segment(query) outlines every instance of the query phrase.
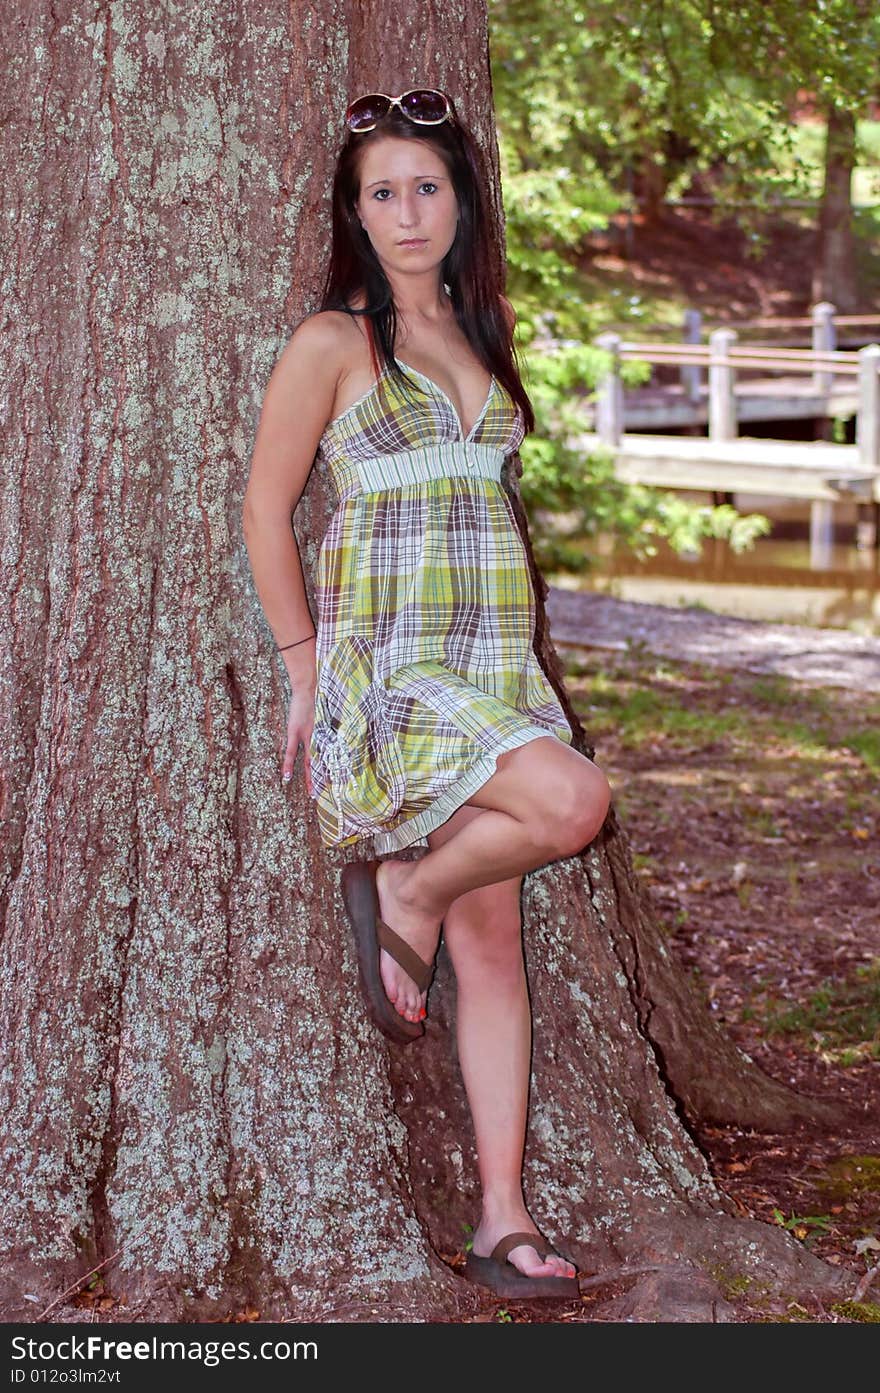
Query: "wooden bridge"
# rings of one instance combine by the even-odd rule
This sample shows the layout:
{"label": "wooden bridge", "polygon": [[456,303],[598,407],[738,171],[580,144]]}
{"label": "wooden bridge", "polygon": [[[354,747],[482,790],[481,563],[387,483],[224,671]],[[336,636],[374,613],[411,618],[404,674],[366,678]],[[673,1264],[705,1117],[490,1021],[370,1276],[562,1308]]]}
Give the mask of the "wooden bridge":
{"label": "wooden bridge", "polygon": [[[662,488],[696,490],[731,496],[738,492],[809,500],[811,563],[817,569],[830,565],[835,503],[850,499],[871,511],[874,545],[880,545],[880,347],[873,343],[857,351],[842,351],[827,345],[834,333],[833,306],[815,307],[813,347],[804,350],[756,343],[737,346],[737,332],[726,327],[712,332],[707,343],[627,343],[617,334],[603,334],[595,342],[607,355],[607,369],[599,384],[592,416],[593,430],[571,442],[587,452],[602,446],[614,451],[619,478]],[[740,435],[740,424],[797,417],[826,418],[856,417],[855,445],[780,441]],[[679,380],[675,384],[624,391],[620,366],[630,360],[679,369]],[[642,423],[659,427],[708,428],[708,436],[635,433],[631,427]]]}

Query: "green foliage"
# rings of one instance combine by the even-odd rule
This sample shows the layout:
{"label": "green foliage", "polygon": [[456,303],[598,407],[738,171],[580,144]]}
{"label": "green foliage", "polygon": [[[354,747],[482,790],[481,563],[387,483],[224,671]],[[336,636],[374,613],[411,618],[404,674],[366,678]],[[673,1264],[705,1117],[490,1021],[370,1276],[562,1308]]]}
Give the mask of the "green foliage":
{"label": "green foliage", "polygon": [[[788,150],[780,150],[778,173],[783,182],[790,181],[790,191],[818,200],[822,193],[825,159],[825,127],[823,122],[805,122],[791,129]],[[857,123],[857,154],[858,164],[854,172],[853,196],[856,203],[877,202],[880,197],[880,122],[866,119]]]}
{"label": "green foliage", "polygon": [[521,317],[534,330],[552,305],[557,308],[553,316],[555,331],[564,334],[582,328],[583,320],[576,267],[571,256],[588,234],[605,225],[619,203],[590,162],[573,173],[571,167],[553,162],[551,154],[541,169],[523,168],[502,134],[499,139],[502,181],[505,191],[508,255],[513,274],[512,288]]}
{"label": "green foliage", "polygon": [[773,1218],[776,1223],[802,1240],[811,1236],[815,1236],[815,1231],[830,1231],[833,1226],[831,1215],[815,1216],[798,1216],[792,1213],[787,1219],[781,1209],[775,1208],[771,1211]]}
{"label": "green foliage", "polygon": [[846,444],[846,425],[848,420],[852,420],[852,416],[847,418],[837,416],[832,419],[832,424],[831,437],[833,442],[837,444]]}
{"label": "green foliage", "polygon": [[497,105],[506,189],[529,170],[563,171],[579,229],[615,203],[623,207],[633,175],[656,192],[679,191],[697,173],[711,170],[714,188],[724,196],[772,198],[781,192],[804,192],[810,168],[797,146],[789,114],[804,93],[813,93],[820,112],[834,106],[859,113],[876,93],[880,37],[880,9],[861,0],[825,0],[813,7],[796,0],[742,0],[735,6],[718,5],[717,0],[585,0],[572,6],[547,5],[544,0],[489,0],[495,100]]}

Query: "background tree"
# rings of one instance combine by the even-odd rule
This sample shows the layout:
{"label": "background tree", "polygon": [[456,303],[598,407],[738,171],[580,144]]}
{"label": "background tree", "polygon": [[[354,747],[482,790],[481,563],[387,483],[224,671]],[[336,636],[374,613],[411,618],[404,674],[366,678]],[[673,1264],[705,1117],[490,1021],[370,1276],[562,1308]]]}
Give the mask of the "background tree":
{"label": "background tree", "polygon": [[[819,210],[813,289],[813,300],[829,299],[844,313],[861,309],[853,223],[852,178],[857,159],[857,119],[866,113],[880,92],[880,11],[868,0],[824,0],[820,6],[805,6],[794,0],[779,0],[771,5],[751,0],[734,10],[710,0],[697,0],[697,9],[715,62],[720,54],[730,55],[740,74],[761,91],[770,123],[766,135],[768,151],[786,137],[786,120],[806,96],[813,99],[826,124],[823,186]],[[644,0],[662,26],[663,6],[660,0]]]}
{"label": "background tree", "polygon": [[[4,1319],[31,1318],[98,1263],[126,1318],[193,1319],[255,1307],[263,1317],[385,1319],[463,1312],[481,1301],[437,1256],[459,1247],[477,1204],[474,1158],[450,1032],[455,997],[442,953],[427,1039],[404,1055],[388,1049],[363,1012],[338,890],[341,857],[324,852],[301,777],[285,792],[278,777],[287,692],[249,577],[239,515],[263,387],[292,325],[317,304],[327,237],[329,183],[344,102],[353,92],[423,81],[449,88],[476,129],[498,201],[484,6],[479,3],[285,5],[237,0],[218,27],[211,11],[191,6],[160,13],[114,4],[100,11],[58,0],[4,12],[7,79],[3,92],[4,441],[0,703],[3,814],[0,1030],[6,1046],[0,1084],[0,1289]],[[726,1312],[718,1280],[799,1294],[843,1289],[848,1276],[817,1261],[782,1230],[734,1216],[688,1129],[695,1116],[776,1129],[834,1111],[830,1103],[799,1098],[766,1077],[719,1033],[662,940],[633,870],[625,835],[613,814],[591,849],[528,877],[523,906],[537,1033],[527,1183],[536,1215],[584,1268],[676,1269],[678,1286],[631,1292],[628,1310],[654,1318]],[[295,520],[308,572],[332,503],[316,472]],[[558,683],[541,611],[536,646]]]}
{"label": "background tree", "polygon": [[[858,288],[853,274],[851,178],[857,152],[854,123],[880,94],[880,11],[867,0],[825,0],[820,6],[804,6],[796,0],[747,0],[732,7],[713,0],[584,0],[571,7],[552,7],[539,0],[490,0],[494,61],[493,75],[503,145],[525,195],[534,171],[545,171],[538,193],[553,194],[547,164],[569,171],[564,201],[571,206],[569,247],[619,205],[636,196],[649,230],[669,189],[681,190],[697,174],[708,173],[721,211],[727,200],[764,199],[805,190],[802,168],[792,151],[792,120],[799,107],[811,100],[827,122],[824,188],[817,231],[815,292],[847,309],[857,309]],[[553,299],[553,282],[544,277],[540,290]]]}

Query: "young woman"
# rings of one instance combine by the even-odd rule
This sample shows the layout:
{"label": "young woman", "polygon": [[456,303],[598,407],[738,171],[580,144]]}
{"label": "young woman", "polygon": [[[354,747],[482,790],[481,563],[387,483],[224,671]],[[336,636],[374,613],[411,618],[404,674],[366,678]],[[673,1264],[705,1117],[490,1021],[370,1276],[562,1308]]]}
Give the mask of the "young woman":
{"label": "young woman", "polygon": [[[446,93],[418,88],[394,98],[375,93],[350,103],[333,183],[332,248],[321,310],[299,324],[275,366],[265,395],[245,501],[243,525],[256,587],[292,687],[282,777],[289,780],[300,744],[324,844],[347,847],[372,837],[374,853],[426,847],[420,858],[356,861],[343,870],[343,897],[355,936],[363,994],[372,1019],[390,1038],[404,1044],[423,1034],[427,992],[441,930],[456,974],[458,1050],[476,1135],[483,1205],[466,1272],[504,1297],[576,1296],[575,1268],[546,1245],[527,1211],[521,1185],[531,1046],[531,1018],[522,951],[520,893],[524,873],[585,848],[603,824],[611,795],[600,768],[572,748],[570,726],[533,653],[535,603],[522,542],[500,476],[505,457],[515,452],[535,418],[514,362],[512,309],[501,293],[496,240],[475,144]],[[335,489],[336,507],[320,549],[316,578],[317,630],[313,625],[290,519],[316,457]]]}

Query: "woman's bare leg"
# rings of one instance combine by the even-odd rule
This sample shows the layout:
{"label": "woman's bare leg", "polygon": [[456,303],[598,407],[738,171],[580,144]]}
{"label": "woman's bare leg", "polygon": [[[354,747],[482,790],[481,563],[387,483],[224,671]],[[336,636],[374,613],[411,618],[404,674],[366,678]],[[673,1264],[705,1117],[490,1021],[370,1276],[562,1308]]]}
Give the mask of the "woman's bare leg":
{"label": "woman's bare leg", "polygon": [[[474,1253],[487,1257],[501,1237],[515,1231],[538,1232],[525,1206],[521,1178],[526,1127],[531,1045],[531,1015],[523,958],[520,905],[521,875],[467,892],[452,902],[444,918],[443,933],[457,979],[457,1039],[459,1060],[473,1120],[482,1192],[482,1214],[473,1238]],[[533,1276],[574,1275],[573,1265],[558,1257],[544,1262],[530,1245],[519,1245],[510,1255],[515,1267]],[[464,806],[428,838],[432,851],[450,840],[466,825],[489,815],[482,809]]]}
{"label": "woman's bare leg", "polygon": [[[381,917],[427,961],[434,957],[441,924],[452,902],[469,891],[496,884],[583,849],[592,840],[603,824],[612,795],[607,779],[595,763],[554,736],[540,737],[498,758],[496,773],[464,805],[484,809],[484,815],[458,826],[455,834],[416,861],[384,860],[377,869],[377,887]],[[383,949],[380,970],[387,995],[399,1013],[409,1020],[418,1020],[424,1012],[426,998],[406,972]]]}

